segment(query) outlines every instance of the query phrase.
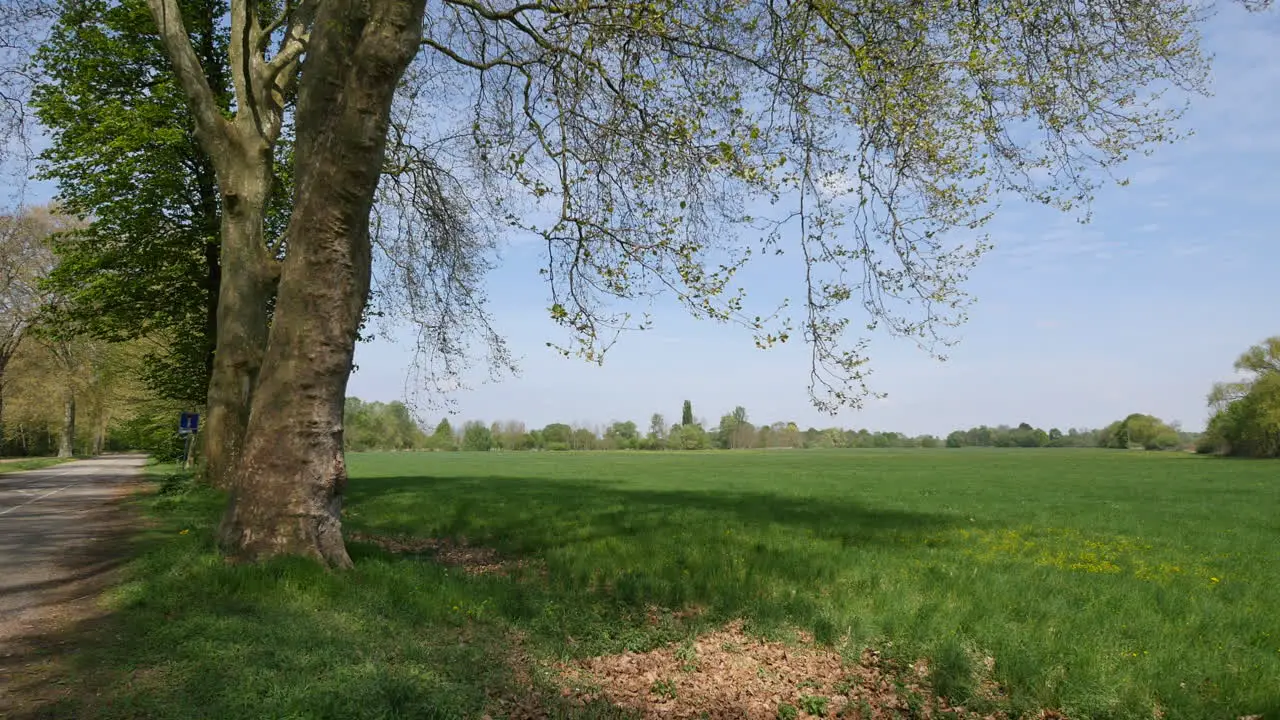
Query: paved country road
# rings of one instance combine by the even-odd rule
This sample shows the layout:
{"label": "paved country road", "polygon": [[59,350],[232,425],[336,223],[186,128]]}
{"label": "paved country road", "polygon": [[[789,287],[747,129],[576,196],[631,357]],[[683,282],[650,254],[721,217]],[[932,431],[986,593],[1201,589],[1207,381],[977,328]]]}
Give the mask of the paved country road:
{"label": "paved country road", "polygon": [[132,522],[121,501],[138,476],[146,458],[138,456],[114,456],[68,463],[40,470],[0,474],[0,717],[6,716],[5,695],[16,688],[4,686],[22,676],[31,648],[51,649],[46,640],[86,614],[94,596],[109,584],[112,571],[128,558],[124,542]]}

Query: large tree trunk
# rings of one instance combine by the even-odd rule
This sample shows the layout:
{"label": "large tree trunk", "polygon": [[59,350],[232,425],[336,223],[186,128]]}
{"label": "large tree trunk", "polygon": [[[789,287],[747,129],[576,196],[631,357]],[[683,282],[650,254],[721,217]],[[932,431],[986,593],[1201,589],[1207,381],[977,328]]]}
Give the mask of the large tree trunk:
{"label": "large tree trunk", "polygon": [[16,342],[10,344],[0,343],[0,457],[4,457],[7,446],[4,419],[4,411],[5,373],[12,354],[16,349]]}
{"label": "large tree trunk", "polygon": [[2,378],[2,371],[0,371],[0,457],[4,457],[7,446],[6,441],[6,435],[4,421],[4,384]]}
{"label": "large tree trunk", "polygon": [[267,200],[271,189],[273,170],[270,147],[264,143],[242,142],[224,155],[219,181],[223,197],[217,313],[217,337],[207,401],[207,414],[203,433],[207,480],[216,487],[228,487],[245,438],[253,392],[257,381],[268,336],[268,315],[274,281],[274,261],[269,257],[263,232]]}
{"label": "large tree trunk", "polygon": [[58,454],[58,458],[69,458],[74,456],[74,448],[76,413],[76,403],[73,391],[68,390],[64,397],[64,420],[61,432]]}
{"label": "large tree trunk", "polygon": [[229,554],[244,559],[291,554],[311,557],[338,568],[351,565],[341,536],[340,515],[346,476],[343,454],[343,404],[357,333],[370,282],[369,215],[383,159],[392,98],[398,81],[419,44],[424,0],[329,0],[321,5],[313,26],[298,99],[295,200],[287,235],[288,251],[281,277],[268,348],[253,400],[248,432],[221,530],[221,544]]}

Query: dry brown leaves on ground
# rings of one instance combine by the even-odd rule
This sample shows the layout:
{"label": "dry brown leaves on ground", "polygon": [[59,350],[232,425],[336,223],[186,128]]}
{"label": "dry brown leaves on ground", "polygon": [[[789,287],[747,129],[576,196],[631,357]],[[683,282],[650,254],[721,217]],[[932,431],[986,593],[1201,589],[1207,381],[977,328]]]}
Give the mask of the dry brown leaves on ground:
{"label": "dry brown leaves on ground", "polygon": [[349,540],[373,544],[392,554],[427,555],[440,564],[460,568],[471,575],[499,574],[505,575],[529,565],[528,560],[516,560],[504,559],[495,549],[471,544],[464,538],[423,538],[408,536],[397,537],[356,532],[349,534]]}
{"label": "dry brown leaves on ground", "polygon": [[768,642],[747,635],[738,621],[720,630],[699,636],[696,640],[640,654],[632,653],[587,659],[559,666],[568,687],[563,694],[583,703],[599,698],[638,713],[643,718],[687,718],[769,720],[777,718],[838,717],[871,720],[908,716],[918,718],[983,718],[960,707],[951,707],[929,694],[927,687],[928,666],[921,662],[905,673],[895,673],[870,650],[856,664],[846,663],[839,654],[829,650]]}

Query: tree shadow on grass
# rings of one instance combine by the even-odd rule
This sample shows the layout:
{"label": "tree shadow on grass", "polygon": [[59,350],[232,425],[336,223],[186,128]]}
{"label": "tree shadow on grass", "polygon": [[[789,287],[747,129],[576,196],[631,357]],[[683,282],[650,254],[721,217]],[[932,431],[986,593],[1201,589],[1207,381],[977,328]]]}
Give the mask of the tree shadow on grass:
{"label": "tree shadow on grass", "polygon": [[[512,477],[416,478],[363,479],[353,483],[347,528],[385,536],[466,538],[468,542],[491,547],[511,557],[537,560],[546,583],[510,582],[499,601],[513,619],[545,614],[545,607],[577,609],[605,617],[618,612],[637,612],[654,605],[669,608],[698,605],[713,622],[743,616],[764,624],[798,623],[816,628],[821,638],[822,590],[862,555],[920,546],[922,539],[957,523],[958,517],[876,508],[838,497],[809,498],[765,493],[630,489],[602,482],[532,480]],[[615,649],[606,630],[600,650]],[[593,634],[580,625],[578,642]]]}
{"label": "tree shadow on grass", "polygon": [[[520,573],[475,575],[413,554],[390,553],[371,543],[350,543],[355,569],[333,574],[304,561],[282,560],[255,566],[226,564],[212,545],[222,497],[207,490],[169,501],[152,536],[114,594],[110,615],[65,632],[78,649],[62,661],[75,680],[69,688],[11,717],[148,718],[306,717],[311,718],[472,718],[524,708],[522,717],[624,718],[625,712],[604,704],[574,709],[537,668],[557,659],[653,648],[737,616],[764,628],[795,623],[822,632],[820,589],[859,553],[882,550],[950,525],[945,516],[876,509],[834,497],[809,499],[783,495],[626,489],[603,483],[508,478],[401,478],[352,481],[347,530],[383,535],[466,538],[530,562]],[[702,614],[684,618],[652,609],[700,606]],[[30,642],[32,662],[54,639],[43,637]]]}
{"label": "tree shadow on grass", "polygon": [[472,477],[450,478],[402,477],[356,480],[348,490],[348,516],[364,527],[411,532],[481,533],[530,552],[594,538],[632,536],[653,530],[673,529],[696,534],[700,528],[689,520],[710,520],[721,526],[739,525],[754,528],[778,526],[853,547],[897,542],[900,538],[932,532],[958,523],[959,516],[871,507],[849,499],[833,497],[805,497],[768,493],[625,489],[607,482],[557,481],[511,477]]}

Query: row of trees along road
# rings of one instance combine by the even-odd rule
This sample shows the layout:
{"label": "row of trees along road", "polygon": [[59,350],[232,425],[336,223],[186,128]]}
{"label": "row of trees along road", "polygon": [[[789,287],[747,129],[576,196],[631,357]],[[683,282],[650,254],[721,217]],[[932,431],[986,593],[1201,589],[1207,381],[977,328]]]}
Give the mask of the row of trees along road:
{"label": "row of trees along road", "polygon": [[[344,396],[355,344],[371,320],[412,322],[428,380],[451,381],[470,358],[507,368],[509,355],[487,322],[481,280],[504,229],[532,233],[544,242],[549,316],[567,330],[557,349],[595,362],[629,316],[613,305],[668,290],[694,314],[743,325],[763,347],[803,336],[811,350],[810,395],[821,410],[858,405],[867,394],[867,341],[848,332],[858,304],[868,326],[911,337],[939,355],[969,306],[962,282],[988,245],[978,233],[998,200],[1015,195],[1071,211],[1088,200],[1104,170],[1172,138],[1180,107],[1147,90],[1160,85],[1201,92],[1208,66],[1198,47],[1199,5],[1183,0],[1087,6],[1065,0],[1011,3],[974,12],[958,3],[767,3],[762,0],[581,3],[395,0],[88,0],[66,4],[14,0],[0,47],[22,49],[20,27],[52,21],[53,32],[19,76],[36,79],[31,102],[51,141],[41,166],[67,209],[90,220],[58,272],[69,288],[103,271],[102,294],[67,292],[76,332],[119,340],[167,328],[184,337],[148,360],[152,389],[172,395],[196,392],[207,405],[204,455],[210,482],[232,490],[219,537],[225,551],[246,560],[285,553],[348,566],[340,530]],[[799,312],[750,308],[733,278],[743,264],[779,253],[801,258]],[[152,286],[173,303],[130,304]]]}
{"label": "row of trees along road", "polygon": [[77,222],[49,208],[35,207],[14,215],[0,217],[0,454],[21,456],[91,454],[107,450],[144,448],[162,457],[173,457],[179,447],[172,422],[179,406],[154,394],[142,380],[153,354],[166,346],[166,338],[156,335],[125,342],[109,342],[93,336],[67,332],[51,318],[63,313],[65,300],[49,277],[61,258],[50,239],[77,228]]}

